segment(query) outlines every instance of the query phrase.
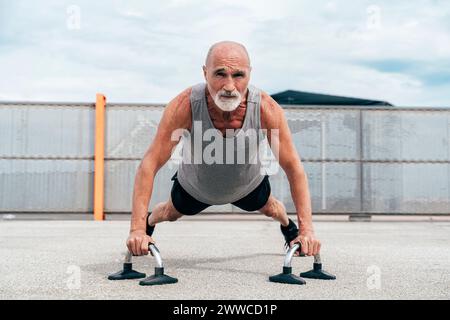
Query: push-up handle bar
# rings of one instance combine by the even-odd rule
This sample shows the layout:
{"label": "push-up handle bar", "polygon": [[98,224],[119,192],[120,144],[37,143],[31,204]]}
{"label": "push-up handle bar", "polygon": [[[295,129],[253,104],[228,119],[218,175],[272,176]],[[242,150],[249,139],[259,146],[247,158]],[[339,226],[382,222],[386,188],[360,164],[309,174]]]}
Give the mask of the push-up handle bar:
{"label": "push-up handle bar", "polygon": [[150,243],[149,245],[149,249],[152,255],[155,259],[156,263],[155,271],[153,275],[146,278],[146,274],[138,272],[132,269],[132,254],[129,250],[125,257],[125,261],[123,265],[123,270],[108,276],[108,280],[117,280],[136,279],[145,278],[138,283],[141,285],[160,285],[164,284],[175,283],[179,281],[177,279],[164,274],[164,267],[161,255],[158,249],[154,244]]}

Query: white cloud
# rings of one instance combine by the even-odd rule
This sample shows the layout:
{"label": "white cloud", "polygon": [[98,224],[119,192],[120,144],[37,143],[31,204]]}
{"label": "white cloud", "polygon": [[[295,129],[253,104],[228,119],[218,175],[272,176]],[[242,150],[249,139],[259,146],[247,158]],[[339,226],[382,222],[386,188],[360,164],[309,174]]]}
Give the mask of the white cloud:
{"label": "white cloud", "polygon": [[[253,83],[270,93],[288,89],[293,89],[384,100],[400,105],[450,105],[450,80],[446,83],[450,50],[450,7],[447,1],[352,1],[345,0],[323,1],[280,1],[262,4],[258,1],[194,1],[174,0],[166,2],[130,1],[92,2],[84,1],[31,3],[22,1],[6,4],[0,1],[0,67],[4,76],[0,78],[0,99],[69,101],[91,101],[97,91],[103,91],[110,101],[149,102],[166,102],[187,86],[202,81],[201,66],[210,45],[217,41],[227,39],[243,42],[248,47],[253,63]],[[81,30],[68,30],[66,26],[67,15],[66,8],[75,3],[81,10]],[[411,66],[402,70],[383,70],[373,61],[399,61]],[[432,82],[434,75],[441,80]]]}

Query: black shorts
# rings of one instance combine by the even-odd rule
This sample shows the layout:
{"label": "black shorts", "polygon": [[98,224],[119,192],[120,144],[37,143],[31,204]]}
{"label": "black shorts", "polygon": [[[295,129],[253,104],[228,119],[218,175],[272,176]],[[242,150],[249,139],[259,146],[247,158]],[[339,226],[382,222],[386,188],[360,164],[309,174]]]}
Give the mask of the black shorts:
{"label": "black shorts", "polygon": [[[171,179],[174,183],[171,192],[172,203],[177,211],[184,215],[194,215],[202,211],[211,205],[199,201],[186,192],[177,180],[177,171]],[[271,192],[271,189],[268,175],[266,175],[261,183],[251,192],[243,198],[232,203],[234,205],[245,211],[256,211],[262,208],[266,204]]]}

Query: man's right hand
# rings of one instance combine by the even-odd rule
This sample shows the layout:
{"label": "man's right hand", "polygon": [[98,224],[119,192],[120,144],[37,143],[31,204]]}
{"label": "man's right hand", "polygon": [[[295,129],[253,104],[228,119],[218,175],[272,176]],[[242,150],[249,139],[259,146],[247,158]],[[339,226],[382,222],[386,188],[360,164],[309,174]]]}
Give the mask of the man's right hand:
{"label": "man's right hand", "polygon": [[147,235],[145,231],[141,230],[137,230],[135,231],[131,231],[126,243],[129,250],[134,256],[138,256],[147,255],[149,251],[148,249],[149,243],[155,243],[153,239],[149,236]]}

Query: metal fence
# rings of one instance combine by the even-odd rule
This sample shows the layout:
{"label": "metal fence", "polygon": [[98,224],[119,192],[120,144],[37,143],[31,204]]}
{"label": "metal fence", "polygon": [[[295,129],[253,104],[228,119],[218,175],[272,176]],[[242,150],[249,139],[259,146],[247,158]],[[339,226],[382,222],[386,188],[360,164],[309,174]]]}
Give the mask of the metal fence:
{"label": "metal fence", "polygon": [[[307,171],[314,214],[450,214],[450,109],[425,108],[327,107],[284,106],[296,148]],[[0,212],[93,212],[94,133],[95,115],[94,104],[30,103],[5,102],[0,104]],[[135,173],[141,159],[154,137],[163,109],[162,105],[107,104],[105,142],[105,213],[130,212]],[[169,177],[178,169],[175,155],[156,176],[150,207],[168,198],[172,182]],[[295,212],[287,179],[281,169],[270,178],[273,194],[284,202],[289,212]],[[231,205],[211,206],[206,211],[242,212]]]}

